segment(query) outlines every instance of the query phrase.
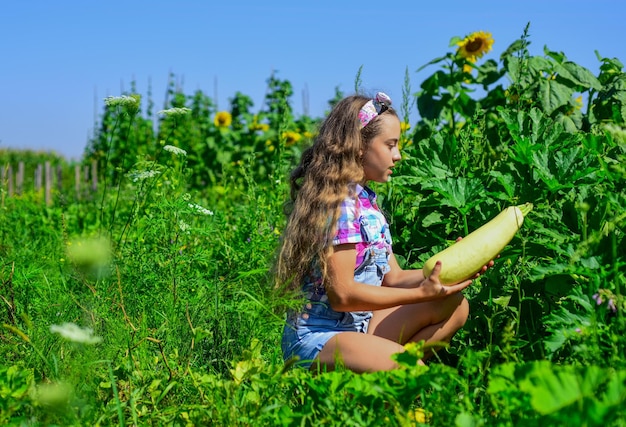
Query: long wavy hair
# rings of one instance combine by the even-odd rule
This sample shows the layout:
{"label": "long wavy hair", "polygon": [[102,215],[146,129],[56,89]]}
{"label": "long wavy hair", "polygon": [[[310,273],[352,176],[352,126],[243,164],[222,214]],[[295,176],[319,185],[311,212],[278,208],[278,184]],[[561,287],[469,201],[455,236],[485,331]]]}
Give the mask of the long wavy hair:
{"label": "long wavy hair", "polygon": [[[367,150],[371,140],[380,133],[381,127],[377,116],[363,128],[358,117],[359,111],[370,98],[362,95],[353,95],[345,98],[337,103],[322,124],[312,146],[303,152],[299,163],[290,176],[290,199],[285,205],[285,213],[288,219],[275,268],[276,287],[284,289],[297,290],[315,265],[320,269],[325,286],[332,285],[328,271],[328,258],[332,249],[332,239],[340,212],[340,205],[348,196],[356,198],[355,188],[356,184],[363,184],[364,176],[362,157]],[[397,117],[395,110],[391,108],[380,114],[391,114]]]}

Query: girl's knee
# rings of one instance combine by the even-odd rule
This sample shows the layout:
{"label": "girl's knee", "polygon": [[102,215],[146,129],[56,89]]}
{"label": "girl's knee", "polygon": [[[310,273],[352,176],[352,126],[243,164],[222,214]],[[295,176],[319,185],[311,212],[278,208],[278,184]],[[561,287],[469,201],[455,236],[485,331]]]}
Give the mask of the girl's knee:
{"label": "girl's knee", "polygon": [[457,293],[447,297],[443,306],[443,310],[441,314],[445,317],[445,322],[457,330],[464,326],[469,316],[469,304],[466,298],[461,293]]}
{"label": "girl's knee", "polygon": [[432,307],[430,324],[434,324],[445,323],[457,330],[464,326],[469,316],[469,304],[466,298],[460,293],[455,293],[445,298],[444,300],[436,301]]}
{"label": "girl's knee", "polygon": [[459,293],[460,294],[455,294],[455,298],[458,302],[454,305],[454,309],[450,317],[455,323],[458,327],[457,330],[464,326],[469,316],[469,303],[467,299],[463,295]]}

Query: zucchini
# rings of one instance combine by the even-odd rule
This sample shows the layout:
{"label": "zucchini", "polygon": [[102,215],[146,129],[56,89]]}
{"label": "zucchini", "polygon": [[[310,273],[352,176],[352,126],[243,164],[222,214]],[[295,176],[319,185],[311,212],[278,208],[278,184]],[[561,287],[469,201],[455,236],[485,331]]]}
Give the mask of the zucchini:
{"label": "zucchini", "polygon": [[522,225],[524,218],[533,208],[532,202],[516,206],[509,206],[494,218],[462,239],[428,259],[423,267],[424,277],[428,277],[434,268],[437,261],[442,262],[439,279],[442,284],[449,285],[458,283],[474,277],[481,269],[497,256],[512,239]]}

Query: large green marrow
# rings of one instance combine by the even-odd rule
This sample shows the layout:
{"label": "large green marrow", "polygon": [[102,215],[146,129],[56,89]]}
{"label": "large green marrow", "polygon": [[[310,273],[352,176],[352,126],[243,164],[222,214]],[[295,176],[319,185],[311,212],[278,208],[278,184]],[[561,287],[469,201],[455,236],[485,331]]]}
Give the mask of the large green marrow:
{"label": "large green marrow", "polygon": [[523,223],[525,217],[533,208],[532,202],[521,205],[508,207],[494,218],[459,241],[431,257],[423,266],[424,277],[428,277],[434,268],[437,261],[442,262],[439,279],[442,284],[447,285],[458,283],[473,277],[486,265],[497,256],[512,239]]}

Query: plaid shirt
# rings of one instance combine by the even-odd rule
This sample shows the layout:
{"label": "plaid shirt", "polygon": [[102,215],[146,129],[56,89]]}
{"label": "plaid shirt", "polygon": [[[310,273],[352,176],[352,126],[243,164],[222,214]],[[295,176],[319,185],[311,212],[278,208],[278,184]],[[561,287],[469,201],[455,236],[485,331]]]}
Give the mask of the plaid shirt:
{"label": "plaid shirt", "polygon": [[357,199],[348,196],[341,204],[341,213],[337,223],[337,230],[333,240],[333,245],[352,243],[356,244],[357,255],[355,269],[362,263],[369,248],[374,247],[387,250],[390,255],[392,251],[392,242],[387,221],[376,203],[376,194],[369,188],[356,184]]}

